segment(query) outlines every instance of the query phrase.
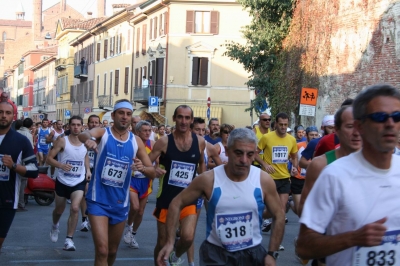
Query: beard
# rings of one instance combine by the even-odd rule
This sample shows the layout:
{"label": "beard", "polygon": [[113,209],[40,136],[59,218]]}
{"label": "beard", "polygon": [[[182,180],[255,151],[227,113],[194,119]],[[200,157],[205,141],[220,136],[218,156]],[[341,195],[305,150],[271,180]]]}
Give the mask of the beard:
{"label": "beard", "polygon": [[8,122],[4,123],[0,123],[0,129],[8,129],[6,128],[11,127],[9,126],[13,123],[11,122],[6,123]]}

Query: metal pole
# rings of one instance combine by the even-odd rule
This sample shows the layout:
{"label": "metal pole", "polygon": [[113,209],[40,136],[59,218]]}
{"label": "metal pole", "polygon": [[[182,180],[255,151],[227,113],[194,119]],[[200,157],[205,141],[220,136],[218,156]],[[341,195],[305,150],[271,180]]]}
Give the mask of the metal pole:
{"label": "metal pole", "polygon": [[161,115],[160,110],[161,104],[160,106],[160,101],[158,101],[158,108],[159,106],[158,110],[158,114],[165,119],[165,125],[168,125],[168,120],[165,116]]}

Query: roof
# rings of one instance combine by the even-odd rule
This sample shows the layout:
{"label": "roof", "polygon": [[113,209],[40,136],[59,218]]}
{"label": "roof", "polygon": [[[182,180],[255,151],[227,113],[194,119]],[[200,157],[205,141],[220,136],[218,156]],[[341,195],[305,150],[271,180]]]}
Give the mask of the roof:
{"label": "roof", "polygon": [[62,18],[60,19],[62,28],[65,29],[78,29],[87,30],[92,28],[106,19],[108,17],[102,17],[100,18],[95,18],[84,20],[68,18]]}
{"label": "roof", "polygon": [[32,21],[18,20],[10,20],[0,19],[0,26],[9,26],[26,27],[32,27]]}
{"label": "roof", "polygon": [[112,7],[115,8],[125,8],[131,6],[131,4],[112,4]]}

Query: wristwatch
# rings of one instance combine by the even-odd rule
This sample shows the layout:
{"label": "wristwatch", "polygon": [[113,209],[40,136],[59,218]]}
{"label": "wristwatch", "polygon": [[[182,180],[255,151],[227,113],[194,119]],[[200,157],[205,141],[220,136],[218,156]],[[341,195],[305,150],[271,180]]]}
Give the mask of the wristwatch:
{"label": "wristwatch", "polygon": [[93,137],[90,137],[91,140],[96,141],[96,138],[92,136]]}
{"label": "wristwatch", "polygon": [[276,260],[279,258],[279,252],[275,251],[268,251],[267,254],[271,256]]}
{"label": "wristwatch", "polygon": [[15,170],[17,168],[17,164],[16,163],[12,163],[14,164],[12,165],[11,170]]}

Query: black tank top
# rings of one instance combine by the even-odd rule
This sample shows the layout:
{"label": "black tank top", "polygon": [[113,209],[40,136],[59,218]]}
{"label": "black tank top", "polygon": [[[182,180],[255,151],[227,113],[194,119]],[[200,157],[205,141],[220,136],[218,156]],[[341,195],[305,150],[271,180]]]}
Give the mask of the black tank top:
{"label": "black tank top", "polygon": [[173,198],[181,192],[184,188],[188,186],[195,176],[197,170],[197,166],[200,159],[200,151],[197,136],[192,132],[192,144],[189,150],[185,152],[179,151],[175,144],[173,134],[168,135],[168,144],[166,154],[162,154],[160,157],[160,163],[165,167],[166,173],[160,181],[160,190],[158,198],[157,197],[156,207],[165,209],[169,207],[169,205]]}

